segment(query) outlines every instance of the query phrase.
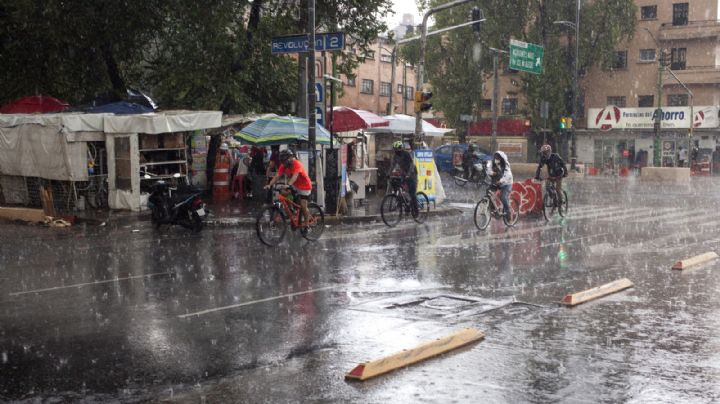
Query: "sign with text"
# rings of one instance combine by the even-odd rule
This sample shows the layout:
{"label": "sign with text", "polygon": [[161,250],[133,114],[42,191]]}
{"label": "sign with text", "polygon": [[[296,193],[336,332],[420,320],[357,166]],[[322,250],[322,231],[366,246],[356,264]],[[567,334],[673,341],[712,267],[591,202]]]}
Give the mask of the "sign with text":
{"label": "sign with text", "polygon": [[430,201],[434,201],[436,197],[435,191],[434,174],[435,168],[433,155],[433,151],[429,149],[418,149],[414,151],[415,163],[418,174],[417,192],[424,192]]}
{"label": "sign with text", "polygon": [[544,49],[542,46],[515,40],[511,39],[510,44],[510,68],[535,74],[541,74],[543,70],[542,63],[544,53]]}
{"label": "sign with text", "polygon": [[[305,34],[291,36],[277,37],[272,38],[271,53],[290,53],[307,52],[308,48],[308,36]],[[316,33],[315,48],[316,51],[329,51],[342,50],[345,45],[345,34],[341,32],[333,33]]]}
{"label": "sign with text", "polygon": [[[587,127],[591,129],[599,129],[605,131],[613,129],[653,129],[656,117],[656,108],[649,107],[643,108],[622,108],[610,105],[603,108],[589,108]],[[661,129],[690,129],[691,113],[690,107],[662,107],[660,114]],[[718,118],[719,106],[697,106],[693,108],[693,116],[693,128],[716,128],[720,126]]]}

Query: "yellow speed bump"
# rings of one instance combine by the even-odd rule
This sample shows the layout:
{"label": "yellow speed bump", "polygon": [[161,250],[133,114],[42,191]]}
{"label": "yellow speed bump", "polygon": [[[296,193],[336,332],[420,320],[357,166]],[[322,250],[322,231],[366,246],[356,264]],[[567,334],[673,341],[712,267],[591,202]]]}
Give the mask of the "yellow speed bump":
{"label": "yellow speed bump", "polygon": [[672,269],[681,270],[685,269],[692,266],[707,262],[711,260],[716,259],[719,257],[717,253],[713,252],[709,252],[693,257],[678,261],[672,266]]}
{"label": "yellow speed bump", "polygon": [[618,280],[593,288],[580,292],[566,295],[559,303],[568,306],[573,306],[593,300],[628,288],[633,287],[633,283],[627,278],[623,278]]}
{"label": "yellow speed bump", "polygon": [[346,379],[350,379],[363,381],[368,379],[424,360],[483,339],[485,335],[479,330],[468,328],[445,337],[439,338],[431,342],[425,343],[411,349],[406,350],[378,359],[358,365],[344,376]]}

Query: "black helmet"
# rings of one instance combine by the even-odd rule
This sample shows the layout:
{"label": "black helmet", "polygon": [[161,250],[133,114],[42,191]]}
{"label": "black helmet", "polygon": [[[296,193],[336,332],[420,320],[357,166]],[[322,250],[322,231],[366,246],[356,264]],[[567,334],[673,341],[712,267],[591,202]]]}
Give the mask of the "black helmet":
{"label": "black helmet", "polygon": [[294,157],[294,153],[290,150],[284,150],[280,152],[279,158],[282,163],[285,163],[290,157]]}

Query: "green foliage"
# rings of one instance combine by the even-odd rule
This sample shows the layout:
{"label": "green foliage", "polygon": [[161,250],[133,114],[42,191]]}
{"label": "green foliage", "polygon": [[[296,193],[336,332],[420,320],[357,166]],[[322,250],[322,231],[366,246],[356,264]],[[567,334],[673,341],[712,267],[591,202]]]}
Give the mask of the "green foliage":
{"label": "green foliage", "polygon": [[[297,91],[297,61],[291,55],[271,55],[271,37],[305,32],[305,2],[281,0],[215,0],[198,2],[194,0],[100,0],[52,1],[6,0],[0,6],[0,60],[4,61],[0,74],[0,103],[31,94],[55,95],[77,105],[103,96],[120,97],[127,87],[137,87],[149,92],[158,100],[163,108],[221,109],[229,114],[255,111],[288,113]],[[386,28],[380,17],[392,6],[390,0],[316,0],[316,23],[319,32],[344,31],[355,49],[362,51]],[[350,73],[357,66],[358,58],[349,47],[340,59],[340,73]]]}
{"label": "green foliage", "polygon": [[[443,112],[449,124],[457,126],[459,115],[477,113],[481,98],[491,98],[491,84],[483,90],[482,82],[492,79],[492,54],[489,47],[508,51],[510,38],[543,45],[545,49],[543,75],[521,74],[517,92],[527,99],[526,110],[521,112],[530,117],[535,129],[543,126],[539,116],[541,101],[550,102],[550,122],[556,121],[560,116],[569,115],[572,109],[572,92],[575,39],[573,30],[552,22],[560,20],[575,21],[575,1],[561,0],[529,0],[523,4],[501,0],[482,0],[435,13],[435,26],[427,29],[431,31],[469,21],[470,8],[477,5],[483,10],[486,19],[481,28],[482,57],[479,63],[472,62],[471,47],[477,41],[470,27],[453,30],[444,35],[429,37],[426,52],[426,81],[432,83],[435,95],[433,100],[435,108]],[[631,37],[635,29],[636,8],[632,0],[614,0],[599,2],[584,1],[581,9],[579,70],[584,71],[595,65],[605,64],[612,60],[616,46]],[[417,42],[405,46],[401,54],[416,64],[419,52]],[[448,3],[444,0],[418,0],[418,4],[426,9]],[[507,55],[501,55],[499,71],[503,72],[508,62]]]}

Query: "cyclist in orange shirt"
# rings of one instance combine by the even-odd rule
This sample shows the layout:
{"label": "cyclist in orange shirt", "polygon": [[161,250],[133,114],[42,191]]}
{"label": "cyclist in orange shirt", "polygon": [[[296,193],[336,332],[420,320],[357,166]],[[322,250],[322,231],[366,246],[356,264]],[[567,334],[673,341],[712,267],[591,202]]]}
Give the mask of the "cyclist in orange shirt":
{"label": "cyclist in orange shirt", "polygon": [[265,186],[265,189],[269,189],[279,180],[281,176],[285,175],[289,177],[287,185],[295,188],[301,205],[301,224],[304,224],[306,219],[310,217],[310,213],[308,209],[308,202],[312,189],[312,184],[306,171],[301,162],[296,159],[294,153],[289,150],[283,150],[280,154],[280,166],[276,174],[272,179],[269,184]]}

